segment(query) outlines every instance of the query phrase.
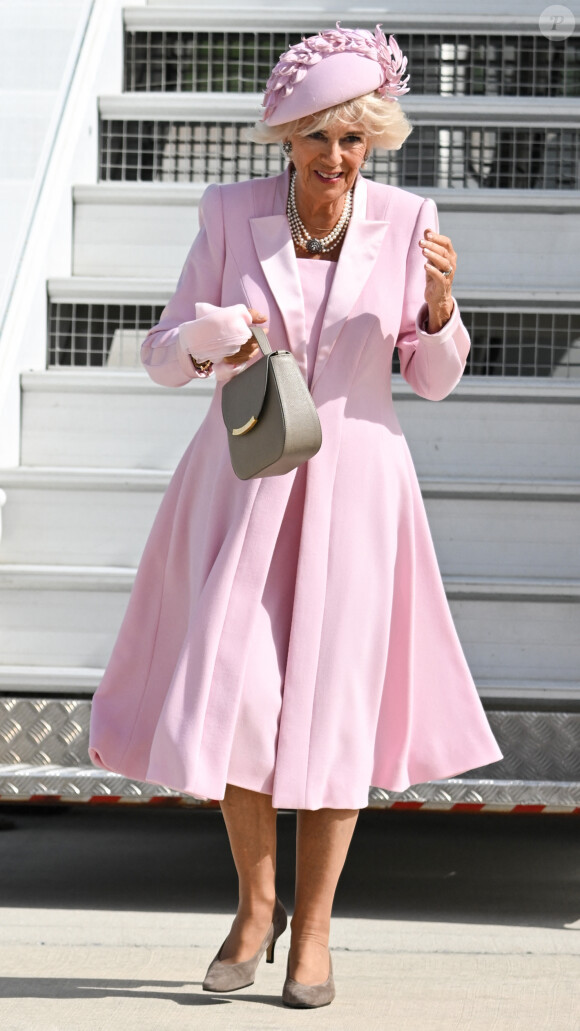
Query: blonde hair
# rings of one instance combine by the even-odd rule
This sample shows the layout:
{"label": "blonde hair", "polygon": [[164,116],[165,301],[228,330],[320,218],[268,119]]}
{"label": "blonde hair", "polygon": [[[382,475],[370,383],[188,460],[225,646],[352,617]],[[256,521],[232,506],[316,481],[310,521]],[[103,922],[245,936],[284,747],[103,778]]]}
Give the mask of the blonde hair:
{"label": "blonde hair", "polygon": [[397,100],[385,100],[373,92],[305,117],[275,126],[269,126],[260,120],[246,131],[246,138],[252,142],[268,144],[279,143],[295,135],[305,136],[313,132],[322,131],[337,123],[349,126],[358,125],[367,138],[369,149],[376,147],[392,150],[398,150],[412,131],[412,127]]}

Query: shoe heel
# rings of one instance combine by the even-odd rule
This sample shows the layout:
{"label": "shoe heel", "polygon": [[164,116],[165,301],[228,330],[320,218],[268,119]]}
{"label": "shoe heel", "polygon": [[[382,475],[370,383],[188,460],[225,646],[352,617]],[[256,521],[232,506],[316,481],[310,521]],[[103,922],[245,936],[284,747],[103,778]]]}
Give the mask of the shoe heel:
{"label": "shoe heel", "polygon": [[[204,991],[221,992],[230,992],[247,987],[254,983],[256,969],[265,952],[267,963],[274,963],[274,951],[276,940],[285,931],[287,924],[287,918],[284,908],[277,898],[272,924],[264,941],[254,956],[247,960],[234,964],[228,964],[220,960],[223,945],[209,967],[202,985]],[[271,936],[271,940],[266,947],[265,943]]]}

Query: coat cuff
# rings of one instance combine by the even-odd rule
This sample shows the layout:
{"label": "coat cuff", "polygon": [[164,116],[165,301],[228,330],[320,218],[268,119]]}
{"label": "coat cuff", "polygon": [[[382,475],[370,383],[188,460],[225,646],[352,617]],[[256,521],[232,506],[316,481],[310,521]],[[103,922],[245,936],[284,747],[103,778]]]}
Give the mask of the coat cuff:
{"label": "coat cuff", "polygon": [[196,368],[188,348],[190,334],[189,329],[194,323],[189,322],[179,325],[178,330],[177,355],[179,364],[182,370],[190,379],[199,378],[206,378],[212,374],[213,367],[210,367],[207,371],[203,371]]}

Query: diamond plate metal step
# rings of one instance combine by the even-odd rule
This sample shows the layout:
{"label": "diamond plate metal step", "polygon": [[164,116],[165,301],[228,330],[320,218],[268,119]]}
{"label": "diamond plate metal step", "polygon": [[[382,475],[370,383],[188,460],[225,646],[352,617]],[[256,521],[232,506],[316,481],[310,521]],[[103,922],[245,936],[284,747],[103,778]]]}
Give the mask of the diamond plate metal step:
{"label": "diamond plate metal step", "polygon": [[[493,711],[488,713],[491,725],[505,754],[504,760],[461,777],[414,786],[400,793],[372,787],[369,794],[369,806],[386,809],[394,805],[410,807],[445,808],[465,807],[511,809],[530,806],[568,811],[580,810],[580,713],[554,713]],[[87,752],[91,701],[84,699],[12,698],[0,698],[0,801],[54,800],[69,802],[127,802],[188,804],[199,805],[201,801],[156,785],[142,783],[90,766]]]}

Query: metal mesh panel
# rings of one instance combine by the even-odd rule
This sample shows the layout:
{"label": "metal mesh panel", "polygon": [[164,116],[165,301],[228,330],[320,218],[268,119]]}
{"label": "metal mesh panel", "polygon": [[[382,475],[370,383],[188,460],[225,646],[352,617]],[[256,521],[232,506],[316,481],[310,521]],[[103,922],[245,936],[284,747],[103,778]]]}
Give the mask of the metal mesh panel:
{"label": "metal mesh panel", "polygon": [[[508,376],[523,377],[549,377],[569,379],[580,379],[580,312],[514,310],[491,308],[486,310],[476,309],[461,305],[462,320],[471,338],[472,344],[464,375],[499,377]],[[392,366],[395,373],[401,371],[396,349]]]}
{"label": "metal mesh panel", "polygon": [[368,172],[375,180],[403,186],[448,188],[452,187],[512,189],[577,189],[580,184],[580,129],[550,129],[543,127],[520,128],[489,126],[446,126],[418,125],[402,149],[396,152],[373,151],[367,165]]}
{"label": "metal mesh panel", "polygon": [[140,344],[149,329],[159,321],[164,305],[51,302],[49,306],[49,367],[85,366],[100,367],[134,367],[139,365]]}
{"label": "metal mesh panel", "polygon": [[553,376],[559,378],[580,378],[580,312],[530,311],[498,310],[477,311],[462,307],[462,319],[471,337],[472,346],[466,370],[467,374],[485,376]]}
{"label": "metal mesh panel", "polygon": [[[479,310],[462,307],[462,318],[472,338],[472,348],[467,367],[466,374],[486,376],[552,376],[566,378],[580,378],[580,312],[568,313],[549,311]],[[78,366],[134,367],[139,365],[139,346],[149,328],[158,322],[162,311],[162,305],[96,304],[52,302],[49,311],[50,333],[49,367]]]}
{"label": "metal mesh panel", "polygon": [[280,173],[285,164],[280,147],[255,144],[244,140],[245,126],[238,123],[207,122],[103,120],[101,124],[100,174],[101,180],[176,182],[211,181],[228,182]]}
{"label": "metal mesh panel", "polygon": [[[577,189],[580,185],[580,129],[465,127],[418,125],[400,151],[373,151],[365,172],[377,181],[401,186],[542,189]],[[285,165],[279,145],[263,146],[244,139],[246,126],[239,123],[207,122],[102,120],[101,127],[100,178],[106,180],[175,182],[211,181],[227,182],[279,173]]]}
{"label": "metal mesh panel", "polygon": [[[421,94],[466,94],[558,97],[580,95],[580,39],[576,36],[563,41],[551,41],[539,34],[530,36],[451,33],[397,34],[398,43],[409,58],[413,92]],[[300,39],[301,33],[263,32],[125,31],[125,91],[176,91],[257,92],[263,90],[271,69],[281,54]]]}
{"label": "metal mesh panel", "polygon": [[125,32],[125,91],[177,91],[255,92],[263,89],[272,68],[281,54],[301,38],[301,33],[263,32],[130,31]]}

